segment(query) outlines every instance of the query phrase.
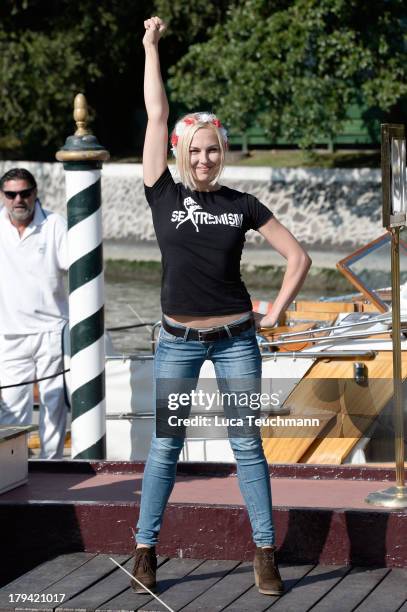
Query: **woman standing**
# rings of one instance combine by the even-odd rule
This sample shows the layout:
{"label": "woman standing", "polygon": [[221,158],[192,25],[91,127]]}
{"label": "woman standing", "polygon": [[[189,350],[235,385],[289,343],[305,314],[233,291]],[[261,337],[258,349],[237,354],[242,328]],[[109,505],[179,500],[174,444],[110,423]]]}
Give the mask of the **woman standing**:
{"label": "woman standing", "polygon": [[[254,319],[250,297],[240,277],[240,259],[247,229],[256,229],[288,262],[282,286],[269,314],[259,320],[262,327],[273,327],[281,313],[295,297],[304,280],[311,263],[310,258],[295,239],[254,196],[218,184],[223,168],[228,135],[216,116],[210,113],[191,113],[179,120],[171,136],[171,142],[181,182],[175,183],[167,166],[168,120],[169,109],[160,71],[158,42],[166,26],[160,18],[154,17],[145,21],[144,43],[146,60],[145,67],[144,92],[148,120],[143,155],[143,170],[146,196],[152,211],[154,225],[162,256],[163,272],[161,298],[163,316],[155,362],[155,381],[167,380],[185,390],[185,383],[192,388],[198,379],[201,366],[207,358],[213,361],[219,386],[233,391],[233,381],[243,381],[246,390],[258,390],[261,377],[261,358],[256,339]],[[284,590],[276,562],[269,472],[259,435],[236,436],[228,434],[236,461],[240,488],[247,507],[256,546],[254,569],[256,583],[261,593],[279,595]],[[164,511],[175,481],[176,465],[184,441],[182,437],[161,437],[158,429],[153,438],[144,473],[133,576],[151,589],[156,585],[156,545]],[[140,593],[144,590],[133,580],[133,588]]]}

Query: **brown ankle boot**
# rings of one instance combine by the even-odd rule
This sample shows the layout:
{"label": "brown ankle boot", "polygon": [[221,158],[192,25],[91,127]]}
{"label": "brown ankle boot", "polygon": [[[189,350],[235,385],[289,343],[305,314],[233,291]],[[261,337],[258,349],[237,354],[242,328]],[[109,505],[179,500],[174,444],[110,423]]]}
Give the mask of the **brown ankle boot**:
{"label": "brown ankle boot", "polygon": [[268,595],[281,595],[284,591],[284,586],[279,572],[275,556],[276,546],[264,548],[257,547],[254,559],[254,569],[255,583],[258,588],[260,593]]}
{"label": "brown ankle boot", "polygon": [[[136,548],[134,555],[134,561],[133,576],[149,589],[153,591],[156,586],[156,580],[157,558],[156,556],[155,547],[144,547],[140,548]],[[148,593],[136,580],[132,580],[131,583],[132,589],[137,593]]]}

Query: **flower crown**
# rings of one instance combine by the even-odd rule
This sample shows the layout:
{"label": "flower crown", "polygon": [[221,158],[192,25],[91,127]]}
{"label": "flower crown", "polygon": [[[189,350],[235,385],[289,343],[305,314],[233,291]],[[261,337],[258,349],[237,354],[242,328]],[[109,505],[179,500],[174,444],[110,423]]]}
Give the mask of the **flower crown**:
{"label": "flower crown", "polygon": [[227,130],[222,125],[220,121],[215,114],[206,112],[197,112],[199,113],[194,113],[182,119],[177,122],[171,136],[171,150],[175,158],[177,154],[176,150],[180,136],[184,135],[185,130],[188,126],[200,123],[211,123],[217,127],[226,146],[228,145],[228,141]]}

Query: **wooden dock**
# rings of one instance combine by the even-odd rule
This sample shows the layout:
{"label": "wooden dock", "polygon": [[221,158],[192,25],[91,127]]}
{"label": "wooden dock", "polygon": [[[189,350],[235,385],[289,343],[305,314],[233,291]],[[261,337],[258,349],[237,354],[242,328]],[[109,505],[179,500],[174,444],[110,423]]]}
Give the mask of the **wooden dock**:
{"label": "wooden dock", "polygon": [[[273,494],[273,511],[280,564],[287,591],[282,597],[260,595],[254,584],[252,565],[254,549],[248,516],[239,492],[235,466],[224,464],[179,464],[177,481],[165,514],[158,550],[161,556],[158,576],[160,597],[173,610],[254,612],[258,610],[332,612],[407,612],[407,511],[370,507],[364,500],[369,492],[388,487],[394,477],[394,469],[356,466],[270,466]],[[143,464],[98,462],[30,462],[28,483],[0,495],[0,538],[2,554],[0,569],[0,610],[118,610],[163,611],[165,607],[147,595],[134,594],[129,586],[129,578],[110,558],[132,570],[133,532],[138,516]]]}
{"label": "wooden dock", "polygon": [[[160,557],[158,574],[159,584],[158,596],[174,611],[197,612],[201,611],[254,612],[269,610],[276,612],[388,612],[407,612],[407,568],[370,568],[305,564],[301,565],[281,564],[281,573],[287,589],[282,597],[260,595],[254,585],[252,563],[227,560],[203,560]],[[62,555],[47,561],[0,589],[0,610],[30,610],[87,611],[91,610],[116,611],[166,611],[165,607],[147,594],[134,594],[129,585],[129,577],[112,562],[109,555],[79,552]],[[131,572],[132,566],[131,555],[112,555],[114,559]]]}
{"label": "wooden dock", "polygon": [[[52,557],[73,552],[131,554],[134,543],[133,531],[137,522],[144,465],[130,462],[49,462],[35,461],[30,463],[28,483],[0,496],[0,541],[8,562],[0,565],[0,586]],[[390,487],[395,470],[352,466],[270,466],[273,496],[273,514],[280,560],[287,563],[407,568],[407,511],[372,507],[364,501],[368,493]],[[249,520],[239,489],[235,464],[179,464],[177,480],[166,510],[160,536],[159,553],[165,557],[249,561],[253,558],[254,548]]]}

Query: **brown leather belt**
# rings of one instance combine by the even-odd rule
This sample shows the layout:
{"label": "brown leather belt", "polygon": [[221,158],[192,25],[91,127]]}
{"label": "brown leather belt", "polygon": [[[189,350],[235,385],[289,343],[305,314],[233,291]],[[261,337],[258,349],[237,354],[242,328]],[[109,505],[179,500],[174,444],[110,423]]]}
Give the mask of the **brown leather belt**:
{"label": "brown leather belt", "polygon": [[[193,340],[202,342],[206,342],[238,336],[242,332],[254,327],[254,321],[252,317],[240,323],[210,328],[208,330],[189,328],[188,333],[185,339],[189,341]],[[178,337],[185,337],[187,327],[172,326],[163,316],[162,323],[162,327],[169,333]]]}

